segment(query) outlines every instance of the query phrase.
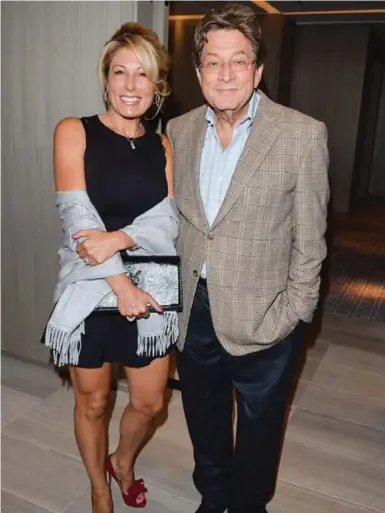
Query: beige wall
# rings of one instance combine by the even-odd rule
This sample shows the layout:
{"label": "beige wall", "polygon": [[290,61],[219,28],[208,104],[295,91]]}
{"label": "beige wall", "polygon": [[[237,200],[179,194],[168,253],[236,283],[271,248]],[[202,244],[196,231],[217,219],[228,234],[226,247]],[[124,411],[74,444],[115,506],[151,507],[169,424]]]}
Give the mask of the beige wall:
{"label": "beige wall", "polygon": [[57,251],[60,240],[60,228],[54,202],[52,159],[52,135],[56,124],[61,117],[88,115],[101,111],[103,107],[96,71],[96,66],[100,49],[104,43],[123,22],[139,19],[145,23],[154,24],[154,16],[148,8],[152,2],[140,2],[140,17],[138,13],[138,2],[81,2],[71,1],[63,2],[2,2],[2,348],[24,357],[47,361],[47,351],[39,343],[43,328],[52,307],[52,296],[57,274]]}

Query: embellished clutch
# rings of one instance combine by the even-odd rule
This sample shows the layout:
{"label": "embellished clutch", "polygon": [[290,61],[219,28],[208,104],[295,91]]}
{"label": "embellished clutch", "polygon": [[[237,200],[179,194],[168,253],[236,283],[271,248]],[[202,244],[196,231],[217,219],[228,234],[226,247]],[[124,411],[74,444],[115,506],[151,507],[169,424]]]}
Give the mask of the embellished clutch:
{"label": "embellished clutch", "polygon": [[[180,261],[180,256],[129,256],[126,254],[122,254],[123,264],[129,277],[133,283],[153,297],[159,304],[164,311],[174,311],[181,312],[183,307],[182,298]],[[109,312],[118,311],[116,295],[111,291],[99,304],[95,310],[99,312]],[[151,306],[148,311],[153,312],[154,310]]]}

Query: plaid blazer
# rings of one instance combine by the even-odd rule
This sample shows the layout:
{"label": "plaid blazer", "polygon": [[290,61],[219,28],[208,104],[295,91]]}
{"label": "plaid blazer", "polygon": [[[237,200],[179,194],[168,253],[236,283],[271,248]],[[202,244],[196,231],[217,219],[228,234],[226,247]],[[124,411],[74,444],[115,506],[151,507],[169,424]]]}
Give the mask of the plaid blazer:
{"label": "plaid blazer", "polygon": [[318,301],[321,264],[326,255],[325,237],[327,209],[329,196],[327,134],[325,125],[303,114],[275,103],[261,92],[261,102],[244,149],[238,162],[226,196],[211,228],[207,222],[199,188],[200,160],[206,127],[205,114],[207,107],[203,106],[170,121],[166,129],[174,151],[175,196],[181,216],[178,250],[182,260],[182,277],[184,301],[184,310],[181,316],[181,333],[178,345],[183,348],[193,300],[201,270],[205,261],[207,265],[207,281],[212,320],[218,338],[225,350],[234,355],[243,355],[271,346],[289,334],[300,320],[310,322]]}

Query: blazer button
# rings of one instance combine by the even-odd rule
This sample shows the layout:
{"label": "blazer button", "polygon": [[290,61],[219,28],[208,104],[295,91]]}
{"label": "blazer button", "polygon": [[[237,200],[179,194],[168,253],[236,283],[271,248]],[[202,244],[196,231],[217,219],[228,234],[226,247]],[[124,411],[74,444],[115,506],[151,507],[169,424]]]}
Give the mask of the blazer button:
{"label": "blazer button", "polygon": [[215,239],[214,238],[214,235],[211,233],[208,234],[208,239],[211,240]]}
{"label": "blazer button", "polygon": [[193,270],[193,274],[196,278],[198,275],[198,271],[197,270]]}

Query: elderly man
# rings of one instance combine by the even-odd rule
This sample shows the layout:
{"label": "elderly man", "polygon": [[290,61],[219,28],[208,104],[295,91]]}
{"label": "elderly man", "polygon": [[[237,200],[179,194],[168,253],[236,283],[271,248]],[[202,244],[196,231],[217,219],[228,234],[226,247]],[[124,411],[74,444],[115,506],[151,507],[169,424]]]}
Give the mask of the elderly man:
{"label": "elderly man", "polygon": [[[327,206],[329,194],[327,136],[324,124],[298,112],[272,102],[258,88],[263,69],[263,54],[260,28],[251,9],[241,5],[228,5],[206,15],[196,28],[195,39],[196,48],[195,63],[198,79],[208,104],[170,121],[167,130],[174,150],[175,168],[175,193],[181,216],[180,252],[182,259],[184,298],[178,366],[184,408],[195,457],[194,483],[203,497],[198,513],[264,513],[274,491],[289,390],[301,347],[303,322],[310,322],[318,301],[320,268],[326,253],[325,238]],[[235,447],[232,428],[234,389],[237,406],[237,424]]]}

